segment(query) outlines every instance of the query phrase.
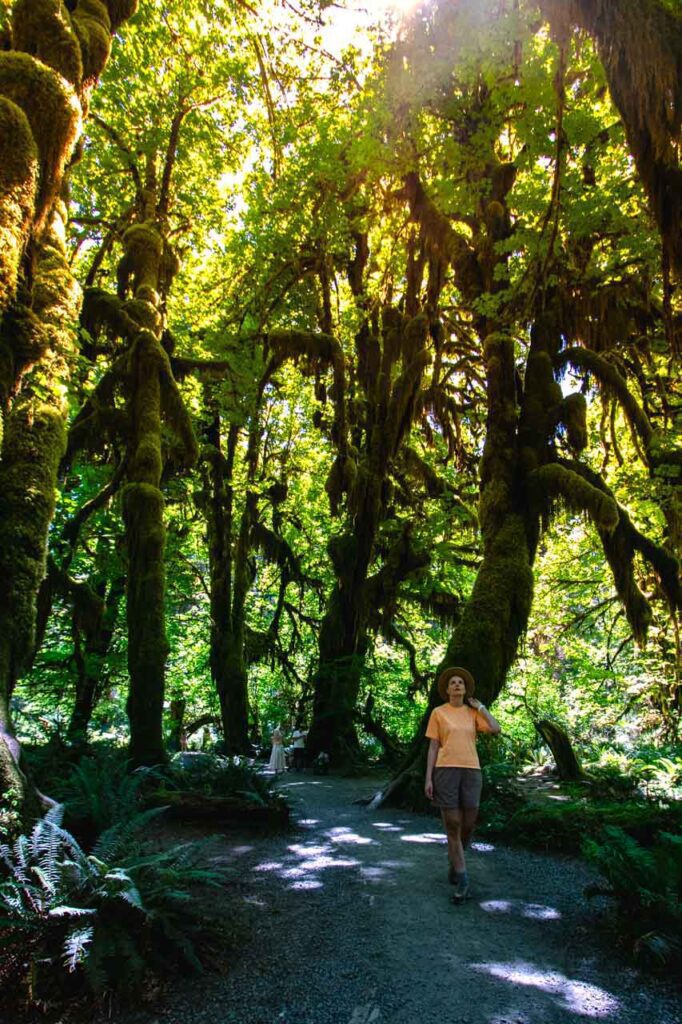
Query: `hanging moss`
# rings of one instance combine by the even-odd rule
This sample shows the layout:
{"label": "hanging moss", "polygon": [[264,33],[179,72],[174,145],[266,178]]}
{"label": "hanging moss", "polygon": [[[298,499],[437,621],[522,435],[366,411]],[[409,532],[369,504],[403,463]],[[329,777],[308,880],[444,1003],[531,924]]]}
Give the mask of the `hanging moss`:
{"label": "hanging moss", "polygon": [[569,445],[576,451],[583,451],[587,446],[588,441],[587,428],[587,403],[583,394],[575,393],[566,397],[563,401],[561,409],[561,419],[565,426]]}
{"label": "hanging moss", "polygon": [[128,314],[126,306],[119,298],[102,289],[96,288],[90,288],[85,290],[81,311],[80,320],[82,326],[89,334],[93,340],[97,341],[102,333],[111,340],[120,338],[131,341],[137,330],[137,325]]}
{"label": "hanging moss", "polygon": [[431,361],[430,353],[423,348],[406,368],[396,382],[393,388],[386,416],[385,433],[385,440],[387,452],[390,457],[395,456],[405,435],[410,428],[414,415],[417,395],[424,371]]}
{"label": "hanging moss", "polygon": [[198,446],[191,419],[174,378],[168,357],[164,350],[160,349],[161,408],[165,425],[170,429],[180,443],[182,454],[182,463],[187,469],[196,462],[198,457]]}
{"label": "hanging moss", "polygon": [[425,240],[434,255],[447,261],[454,268],[456,285],[465,299],[470,301],[480,296],[484,286],[483,277],[475,253],[465,238],[454,230],[448,218],[441,213],[425,191],[416,172],[409,172],[404,179],[404,196],[409,205],[412,219],[419,223]]}
{"label": "hanging moss", "polygon": [[82,83],[86,89],[92,86],[100,76],[109,58],[111,47],[111,23],[108,9],[102,0],[78,0],[78,4],[73,16],[73,25],[79,41],[82,58]]}
{"label": "hanging moss", "polygon": [[296,361],[303,358],[311,371],[336,364],[343,365],[344,359],[342,350],[335,338],[327,334],[290,330],[276,330],[268,333],[265,337],[266,352],[271,361],[272,373],[287,360]]}
{"label": "hanging moss", "polygon": [[12,27],[13,47],[37,58],[44,64],[56,71],[76,88],[80,86],[83,74],[81,51],[68,10],[62,0],[16,0],[13,9]]}
{"label": "hanging moss", "polygon": [[0,95],[0,312],[4,311],[14,296],[20,258],[28,237],[35,206],[38,175],[38,153],[30,126],[25,114],[14,102]]}
{"label": "hanging moss", "polygon": [[626,381],[617,368],[608,358],[589,349],[581,347],[572,347],[564,350],[555,357],[555,365],[560,368],[569,364],[576,369],[585,371],[593,375],[600,383],[620,404],[633,430],[646,446],[651,442],[652,428],[646,415],[628,388]]}
{"label": "hanging moss", "polygon": [[682,171],[679,166],[676,148],[682,117],[682,17],[656,0],[541,0],[541,5],[557,30],[565,32],[567,25],[575,24],[585,29],[595,38],[599,55],[604,65],[612,97],[622,116],[627,136],[638,170],[671,260],[678,273],[682,273]]}
{"label": "hanging moss", "polygon": [[554,463],[545,466],[537,470],[528,477],[529,490],[540,505],[544,496],[561,497],[569,508],[579,511],[586,511],[598,527],[605,532],[612,531],[618,525],[619,517],[617,505],[609,495],[594,487],[584,478],[563,466]]}
{"label": "hanging moss", "polygon": [[[634,575],[634,555],[636,550],[641,550],[645,557],[650,557],[651,553],[645,554],[645,546],[640,543],[643,539],[634,528],[625,511],[617,506],[609,489],[598,474],[582,463],[569,460],[562,460],[561,466],[573,474],[581,477],[595,490],[600,491],[614,503],[618,516],[616,528],[605,528],[598,526],[598,531],[607,560],[611,569],[618,595],[623,604],[628,622],[638,643],[643,644],[652,615],[648,601],[639,588]],[[670,563],[670,556],[652,544],[654,549],[665,556],[664,564],[667,569]]]}
{"label": "hanging moss", "polygon": [[407,445],[402,445],[401,456],[404,461],[407,474],[415,481],[422,484],[430,498],[440,497],[445,489],[445,483],[432,468],[421,457],[416,451]]}
{"label": "hanging moss", "polygon": [[337,456],[332,464],[330,471],[325,482],[325,490],[329,499],[331,512],[333,516],[337,516],[343,494],[346,488],[345,464],[345,460],[342,456]]}
{"label": "hanging moss", "polygon": [[65,80],[49,68],[27,54],[11,52],[0,54],[0,93],[20,107],[26,116],[39,154],[40,170],[38,194],[36,199],[35,220],[37,226],[41,228],[49,209],[61,190],[63,174],[81,128],[81,108],[75,93]]}

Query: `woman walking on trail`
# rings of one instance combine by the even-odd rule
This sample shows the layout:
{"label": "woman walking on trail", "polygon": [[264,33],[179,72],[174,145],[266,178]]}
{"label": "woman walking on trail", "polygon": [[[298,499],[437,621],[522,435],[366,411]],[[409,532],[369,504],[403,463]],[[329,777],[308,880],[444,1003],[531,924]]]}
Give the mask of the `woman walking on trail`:
{"label": "woman walking on trail", "polygon": [[438,680],[438,690],[445,703],[434,709],[428,722],[426,736],[429,740],[425,785],[425,795],[440,809],[447,837],[449,864],[448,881],[456,886],[453,901],[460,902],[467,897],[469,886],[464,853],[477,819],[482,783],[480,764],[476,747],[477,732],[499,734],[502,728],[483,704],[473,697],[475,683],[472,675],[466,668],[450,667],[443,671]]}
{"label": "woman walking on trail", "polygon": [[268,770],[276,773],[280,773],[286,771],[286,766],[283,742],[283,736],[279,726],[277,726],[273,729],[272,736],[272,749],[270,759],[268,766]]}

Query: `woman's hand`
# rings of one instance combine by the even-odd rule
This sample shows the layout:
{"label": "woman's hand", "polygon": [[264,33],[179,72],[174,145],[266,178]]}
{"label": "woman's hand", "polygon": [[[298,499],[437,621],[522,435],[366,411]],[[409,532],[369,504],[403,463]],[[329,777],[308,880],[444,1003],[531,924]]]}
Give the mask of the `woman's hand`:
{"label": "woman's hand", "polygon": [[468,702],[471,707],[476,710],[479,710],[485,706],[477,699],[472,697],[468,698]]}
{"label": "woman's hand", "polygon": [[433,800],[433,782],[431,778],[430,778],[425,781],[424,791],[426,796],[429,800]]}

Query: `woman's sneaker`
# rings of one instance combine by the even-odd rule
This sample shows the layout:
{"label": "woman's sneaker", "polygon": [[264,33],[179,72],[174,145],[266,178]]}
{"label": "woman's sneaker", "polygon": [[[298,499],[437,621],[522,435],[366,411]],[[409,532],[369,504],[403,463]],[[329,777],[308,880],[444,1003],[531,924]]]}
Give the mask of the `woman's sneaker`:
{"label": "woman's sneaker", "polygon": [[456,876],[455,883],[456,887],[452,899],[453,902],[458,904],[463,902],[467,897],[469,893],[469,882],[466,874]]}

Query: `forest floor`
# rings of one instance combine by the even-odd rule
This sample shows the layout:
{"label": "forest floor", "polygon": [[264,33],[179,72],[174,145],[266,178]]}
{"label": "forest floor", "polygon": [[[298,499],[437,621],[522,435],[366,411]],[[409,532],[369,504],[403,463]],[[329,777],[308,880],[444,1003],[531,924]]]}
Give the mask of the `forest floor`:
{"label": "forest floor", "polygon": [[475,840],[468,864],[472,885],[471,899],[459,907],[451,904],[444,839],[438,819],[383,808],[375,813],[355,801],[376,791],[382,780],[288,775],[277,786],[291,801],[296,822],[289,833],[259,837],[229,832],[213,839],[211,859],[226,866],[235,879],[225,897],[225,915],[237,915],[242,936],[223,970],[177,981],[148,1009],[107,1008],[92,1023],[125,1024],[409,1024],[436,1021],[446,1024],[564,1024],[594,1020],[632,1024],[682,1024],[679,994],[630,967],[609,948],[613,941],[603,924],[603,902],[586,900],[582,890],[595,879],[591,869],[576,859],[534,853]]}

